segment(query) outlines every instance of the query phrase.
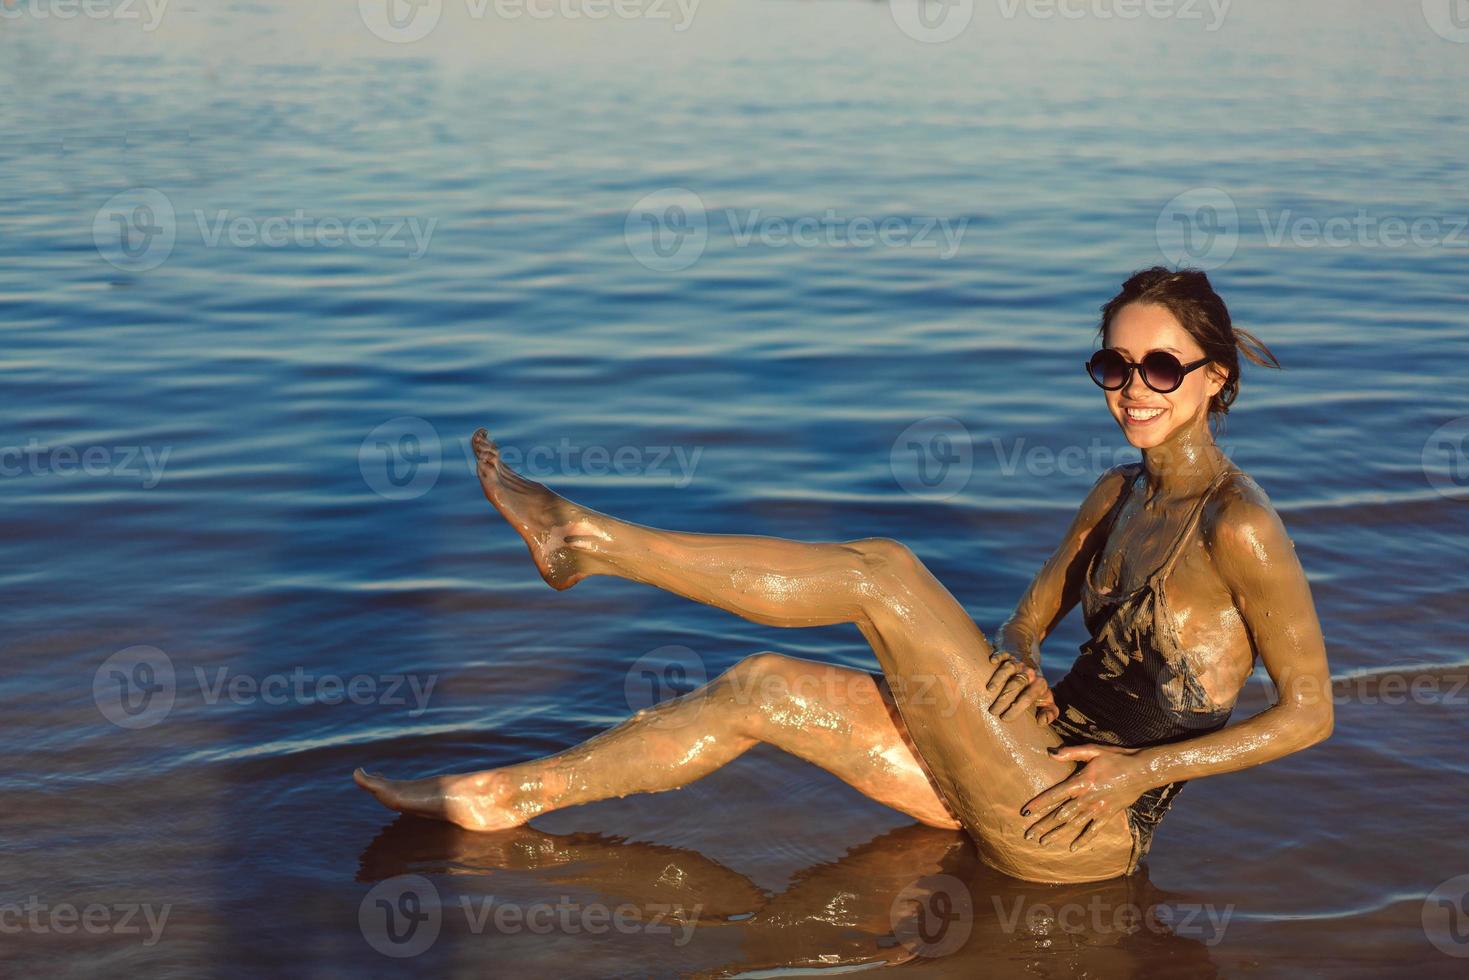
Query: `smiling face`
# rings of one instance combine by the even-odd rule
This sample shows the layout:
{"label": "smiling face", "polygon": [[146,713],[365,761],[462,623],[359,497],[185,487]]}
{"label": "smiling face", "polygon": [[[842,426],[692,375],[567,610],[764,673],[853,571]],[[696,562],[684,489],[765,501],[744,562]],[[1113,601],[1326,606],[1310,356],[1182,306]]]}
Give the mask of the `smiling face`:
{"label": "smiling face", "polygon": [[[1207,412],[1211,397],[1220,390],[1227,376],[1217,364],[1209,364],[1186,375],[1179,388],[1166,394],[1154,391],[1144,383],[1139,370],[1134,369],[1128,382],[1122,389],[1104,392],[1108,407],[1131,445],[1143,450],[1164,444],[1177,430],[1198,423],[1207,431]],[[1139,362],[1151,351],[1162,350],[1172,354],[1187,365],[1205,356],[1202,348],[1166,307],[1152,303],[1132,302],[1118,310],[1106,332],[1103,344],[1119,351],[1130,361]]]}

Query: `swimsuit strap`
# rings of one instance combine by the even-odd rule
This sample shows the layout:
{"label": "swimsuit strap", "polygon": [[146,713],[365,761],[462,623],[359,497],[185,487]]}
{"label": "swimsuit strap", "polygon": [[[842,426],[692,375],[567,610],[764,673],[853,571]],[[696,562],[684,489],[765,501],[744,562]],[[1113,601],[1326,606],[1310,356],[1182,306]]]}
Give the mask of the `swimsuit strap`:
{"label": "swimsuit strap", "polygon": [[1166,576],[1181,554],[1185,544],[1197,524],[1208,501],[1216,490],[1233,472],[1227,468],[1216,476],[1200,495],[1199,499],[1193,506],[1189,515],[1161,565],[1153,574],[1146,579],[1144,584],[1160,582]]}
{"label": "swimsuit strap", "polygon": [[[1083,589],[1092,595],[1110,602],[1118,602],[1131,599],[1161,580],[1172,568],[1203,510],[1204,506],[1215,490],[1233,472],[1227,468],[1219,474],[1202,493],[1169,549],[1162,564],[1135,588],[1127,591],[1100,591],[1093,586],[1093,571],[1102,549],[1098,549],[1089,561],[1082,580]],[[1134,484],[1143,471],[1140,467],[1128,482],[1108,518],[1107,534],[1104,540],[1110,539],[1118,517],[1131,495]]]}

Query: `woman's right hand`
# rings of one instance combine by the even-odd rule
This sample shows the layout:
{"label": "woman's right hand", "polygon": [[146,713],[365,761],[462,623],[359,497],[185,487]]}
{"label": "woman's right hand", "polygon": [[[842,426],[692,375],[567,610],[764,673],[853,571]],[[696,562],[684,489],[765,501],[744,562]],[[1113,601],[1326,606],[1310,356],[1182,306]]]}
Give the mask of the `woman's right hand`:
{"label": "woman's right hand", "polygon": [[1024,709],[1033,708],[1037,719],[1044,724],[1049,724],[1061,715],[1049,685],[1040,671],[1024,663],[1012,654],[997,650],[990,656],[995,668],[986,685],[986,691],[994,696],[988,711],[1007,721],[1019,716]]}

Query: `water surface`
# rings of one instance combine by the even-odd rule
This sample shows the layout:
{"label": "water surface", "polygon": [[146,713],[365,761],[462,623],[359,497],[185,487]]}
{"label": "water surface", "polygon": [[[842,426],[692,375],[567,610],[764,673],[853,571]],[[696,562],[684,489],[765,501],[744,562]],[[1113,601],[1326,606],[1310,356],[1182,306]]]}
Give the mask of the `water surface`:
{"label": "water surface", "polygon": [[[450,1],[425,39],[404,45],[375,37],[351,2],[310,5],[199,2],[171,7],[152,31],[138,20],[38,17],[35,3],[0,23],[0,148],[8,192],[0,199],[5,665],[0,677],[0,903],[38,909],[0,945],[16,967],[54,975],[437,974],[660,975],[868,965],[939,974],[1299,976],[1302,972],[1455,974],[1463,955],[1465,715],[1466,358],[1464,99],[1469,47],[1434,32],[1418,3],[1236,3],[1214,31],[1207,20],[1040,17],[981,2],[961,35],[940,45],[908,37],[885,3],[704,2],[681,31],[667,19],[505,18]],[[595,508],[653,526],[831,540],[883,534],[909,543],[987,631],[1001,623],[1103,467],[1130,457],[1081,368],[1099,306],[1132,269],[1181,260],[1206,262],[1238,321],[1268,341],[1287,370],[1249,372],[1223,441],[1279,508],[1310,577],[1338,683],[1337,730],[1328,743],[1252,771],[1195,781],[1161,828],[1144,876],[1076,889],[1017,885],[979,867],[959,836],[916,826],[812,767],[763,746],[681,792],[594,803],[491,838],[392,816],[350,783],[358,764],[405,776],[492,766],[560,750],[758,649],[875,668],[855,627],[776,631],[619,579],[553,592],[479,492],[464,447],[483,424],[542,481]],[[973,900],[958,949],[923,946],[892,911],[939,875],[965,882]],[[413,959],[384,956],[377,898],[400,910],[404,881],[439,918],[440,935]],[[594,925],[623,907],[701,906],[692,928]],[[920,446],[960,452],[941,487],[925,486],[904,434],[917,423]],[[549,931],[474,918],[489,907],[572,910]],[[1058,680],[1084,637],[1075,613],[1045,646],[1047,672]],[[60,934],[64,906],[106,908],[104,927]],[[1166,908],[1194,918],[1131,929],[1113,913]],[[1393,239],[1388,220],[1423,221],[1416,240]],[[173,699],[141,700],[172,672]],[[1234,717],[1264,706],[1257,682]],[[891,242],[862,243],[887,220]]]}

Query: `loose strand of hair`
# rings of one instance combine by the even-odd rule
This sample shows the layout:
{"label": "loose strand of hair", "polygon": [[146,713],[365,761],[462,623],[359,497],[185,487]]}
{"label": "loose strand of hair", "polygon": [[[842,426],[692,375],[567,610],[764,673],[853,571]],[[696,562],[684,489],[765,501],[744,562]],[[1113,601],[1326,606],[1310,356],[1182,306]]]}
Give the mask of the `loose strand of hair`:
{"label": "loose strand of hair", "polygon": [[1266,345],[1251,333],[1243,328],[1235,328],[1234,332],[1237,339],[1237,345],[1241,353],[1250,361],[1258,365],[1278,369],[1282,368],[1279,361]]}

